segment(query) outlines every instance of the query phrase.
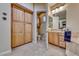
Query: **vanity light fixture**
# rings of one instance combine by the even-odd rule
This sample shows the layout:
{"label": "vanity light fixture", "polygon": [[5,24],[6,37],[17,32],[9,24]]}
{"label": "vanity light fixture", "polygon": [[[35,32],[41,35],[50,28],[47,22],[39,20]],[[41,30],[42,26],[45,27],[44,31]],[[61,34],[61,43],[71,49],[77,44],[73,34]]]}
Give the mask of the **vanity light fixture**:
{"label": "vanity light fixture", "polygon": [[55,9],[57,13],[59,10],[59,8],[58,8]]}
{"label": "vanity light fixture", "polygon": [[52,10],[53,15],[55,12],[55,10]]}
{"label": "vanity light fixture", "polygon": [[52,10],[53,15],[54,14],[59,12],[65,9],[65,8],[66,7],[62,6],[58,8],[57,8],[54,10]]}
{"label": "vanity light fixture", "polygon": [[59,7],[59,11],[60,11],[64,10],[64,6],[60,6],[62,7]]}

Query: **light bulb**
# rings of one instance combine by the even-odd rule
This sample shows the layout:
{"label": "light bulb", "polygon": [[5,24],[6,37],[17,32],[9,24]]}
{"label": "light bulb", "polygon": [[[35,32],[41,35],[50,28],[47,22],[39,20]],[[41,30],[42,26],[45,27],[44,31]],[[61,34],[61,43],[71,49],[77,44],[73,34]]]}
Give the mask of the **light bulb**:
{"label": "light bulb", "polygon": [[62,6],[58,9],[61,11],[64,10],[64,6]]}

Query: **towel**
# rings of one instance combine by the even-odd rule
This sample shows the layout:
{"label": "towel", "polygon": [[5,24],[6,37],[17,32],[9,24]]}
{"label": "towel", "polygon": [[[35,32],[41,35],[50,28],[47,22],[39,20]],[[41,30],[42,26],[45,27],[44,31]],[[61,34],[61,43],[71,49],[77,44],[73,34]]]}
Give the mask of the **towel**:
{"label": "towel", "polygon": [[64,36],[64,41],[71,42],[71,31],[65,31]]}

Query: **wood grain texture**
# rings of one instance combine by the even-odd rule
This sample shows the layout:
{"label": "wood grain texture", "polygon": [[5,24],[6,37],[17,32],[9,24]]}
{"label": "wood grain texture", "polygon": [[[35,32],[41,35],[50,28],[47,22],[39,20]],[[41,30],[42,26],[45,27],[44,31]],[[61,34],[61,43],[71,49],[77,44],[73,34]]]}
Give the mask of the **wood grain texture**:
{"label": "wood grain texture", "polygon": [[32,23],[32,17],[33,19],[32,15],[26,12],[25,13],[25,22],[28,23]]}
{"label": "wood grain texture", "polygon": [[[64,36],[61,35],[61,33],[55,32],[49,32],[48,35],[48,42],[57,46],[64,48],[66,48],[66,42],[64,40]],[[60,35],[59,36],[59,34],[60,34]]]}
{"label": "wood grain texture", "polygon": [[13,22],[13,32],[24,33],[24,23],[17,22]]}
{"label": "wood grain texture", "polygon": [[13,33],[13,39],[12,40],[13,44],[12,42],[12,47],[16,47],[20,45],[24,44],[24,33]]}
{"label": "wood grain texture", "polygon": [[[19,46],[32,41],[32,14],[30,13],[26,10],[17,5],[13,4],[12,5],[12,41],[11,39],[12,48]],[[26,13],[26,11],[27,11],[27,12]],[[26,22],[26,20],[27,20],[27,21]]]}
{"label": "wood grain texture", "polygon": [[58,45],[58,33],[56,32],[49,32],[48,35],[48,39],[49,43],[51,43],[57,45]]}
{"label": "wood grain texture", "polygon": [[31,42],[32,40],[32,15],[25,12],[25,43]]}

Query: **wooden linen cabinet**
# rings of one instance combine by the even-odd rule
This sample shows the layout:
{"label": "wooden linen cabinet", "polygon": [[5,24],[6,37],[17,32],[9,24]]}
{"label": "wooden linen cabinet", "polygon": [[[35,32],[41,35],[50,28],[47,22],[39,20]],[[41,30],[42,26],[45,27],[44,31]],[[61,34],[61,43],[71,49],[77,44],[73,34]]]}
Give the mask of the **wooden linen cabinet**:
{"label": "wooden linen cabinet", "polygon": [[23,8],[23,6],[21,6],[18,4],[12,4],[11,9],[12,7],[12,37],[11,44],[12,48],[22,45],[26,43],[28,43],[32,41],[32,11],[28,11],[27,9]]}

